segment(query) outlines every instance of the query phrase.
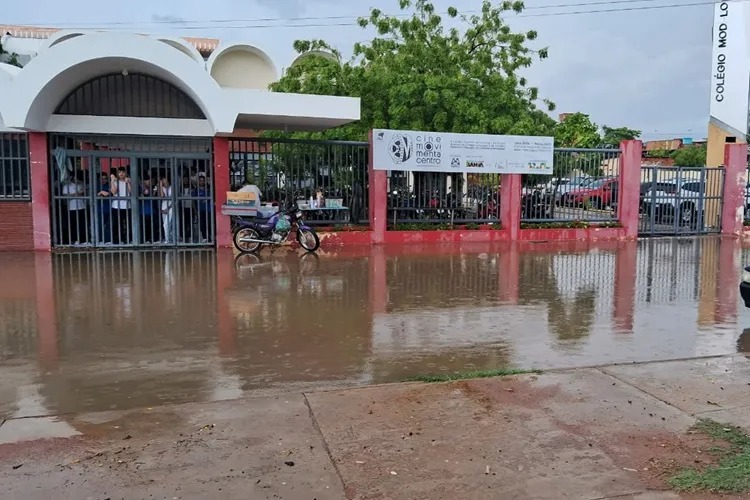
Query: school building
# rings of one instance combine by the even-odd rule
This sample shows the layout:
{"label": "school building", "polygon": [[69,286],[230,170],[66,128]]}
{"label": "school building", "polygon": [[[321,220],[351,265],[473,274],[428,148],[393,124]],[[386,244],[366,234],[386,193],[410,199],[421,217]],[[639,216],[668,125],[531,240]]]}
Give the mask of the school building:
{"label": "school building", "polygon": [[[220,215],[232,177],[229,147],[232,138],[253,137],[258,130],[323,130],[360,119],[359,98],[278,93],[266,89],[280,76],[277,64],[258,46],[239,42],[225,43],[211,39],[171,38],[121,32],[61,30],[0,26],[4,51],[15,54],[22,67],[0,62],[0,250],[41,250],[76,245],[99,247],[114,245],[139,247],[167,242],[179,246],[209,246],[229,244],[230,218]],[[165,193],[172,199],[168,208],[174,211],[173,235],[165,235],[160,216]],[[111,187],[122,184],[120,191]]]}

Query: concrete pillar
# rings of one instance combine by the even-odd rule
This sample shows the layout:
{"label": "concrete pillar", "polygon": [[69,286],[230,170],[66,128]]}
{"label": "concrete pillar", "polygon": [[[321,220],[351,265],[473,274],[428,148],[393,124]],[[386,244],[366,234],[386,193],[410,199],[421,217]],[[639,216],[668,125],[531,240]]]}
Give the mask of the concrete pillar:
{"label": "concrete pillar", "polygon": [[28,132],[28,139],[31,183],[32,205],[33,237],[34,251],[51,251],[50,204],[49,151],[47,140],[47,134],[42,132]]}
{"label": "concrete pillar", "polygon": [[380,244],[384,242],[387,228],[387,203],[388,201],[387,172],[383,170],[374,170],[373,135],[371,130],[369,136],[369,147],[368,170],[369,181],[368,190],[369,203],[368,212],[370,226],[372,233],[372,242],[376,244]]}
{"label": "concrete pillar", "polygon": [[747,183],[747,144],[736,144],[726,144],[725,148],[724,165],[725,169],[723,191],[723,200],[721,218],[721,233],[725,235],[739,235],[743,232],[745,196],[745,190]]}
{"label": "concrete pillar", "polygon": [[221,214],[221,208],[227,201],[227,193],[230,189],[230,170],[229,147],[229,139],[226,137],[214,137],[213,142],[214,183],[215,199],[215,205],[214,209],[216,234],[216,246],[220,248],[223,247],[228,247],[232,245],[231,225],[230,218]]}
{"label": "concrete pillar", "polygon": [[637,140],[621,141],[620,148],[621,152],[620,165],[618,203],[618,214],[619,220],[625,230],[625,237],[634,239],[638,237],[640,194],[642,150],[643,146],[641,141]]}
{"label": "concrete pillar", "polygon": [[511,242],[519,239],[519,235],[521,219],[521,174],[505,174],[501,176],[500,193],[500,218],[502,228],[508,231]]}

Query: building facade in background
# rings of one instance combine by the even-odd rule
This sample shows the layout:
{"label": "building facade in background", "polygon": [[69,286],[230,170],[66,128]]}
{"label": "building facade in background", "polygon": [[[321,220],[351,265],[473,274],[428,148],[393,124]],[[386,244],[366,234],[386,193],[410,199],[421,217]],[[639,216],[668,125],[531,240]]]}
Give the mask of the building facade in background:
{"label": "building facade in background", "polygon": [[119,32],[93,31],[68,31],[1,26],[4,50],[17,54],[22,68],[0,62],[0,249],[27,249],[46,250],[58,246],[81,245],[92,246],[221,245],[229,242],[229,223],[218,210],[225,201],[231,177],[228,145],[231,137],[251,137],[259,130],[323,130],[360,119],[359,98],[274,93],[266,89],[278,78],[277,64],[259,47],[245,43],[224,43],[213,39],[169,38]]}

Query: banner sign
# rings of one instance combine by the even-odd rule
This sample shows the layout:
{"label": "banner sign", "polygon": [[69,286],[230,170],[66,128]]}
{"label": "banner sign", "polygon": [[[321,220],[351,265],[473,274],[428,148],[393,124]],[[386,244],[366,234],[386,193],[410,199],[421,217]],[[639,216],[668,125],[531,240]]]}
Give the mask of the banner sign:
{"label": "banner sign", "polygon": [[510,136],[407,131],[374,129],[373,134],[373,169],[378,170],[388,170],[422,172],[461,173],[527,174],[551,175],[553,171],[554,138],[550,137],[532,136]]}
{"label": "banner sign", "polygon": [[711,65],[711,90],[710,113],[711,121],[726,131],[744,139],[748,129],[748,112],[750,84],[750,3],[743,1],[725,1],[716,3],[714,8],[713,47]]}

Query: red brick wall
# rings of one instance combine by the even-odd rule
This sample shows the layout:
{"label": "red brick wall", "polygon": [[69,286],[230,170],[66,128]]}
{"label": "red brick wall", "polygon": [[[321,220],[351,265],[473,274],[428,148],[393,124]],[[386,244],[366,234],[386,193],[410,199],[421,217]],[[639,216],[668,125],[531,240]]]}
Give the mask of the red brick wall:
{"label": "red brick wall", "polygon": [[0,201],[0,251],[27,250],[34,250],[33,233],[33,226],[31,202],[10,202]]}

